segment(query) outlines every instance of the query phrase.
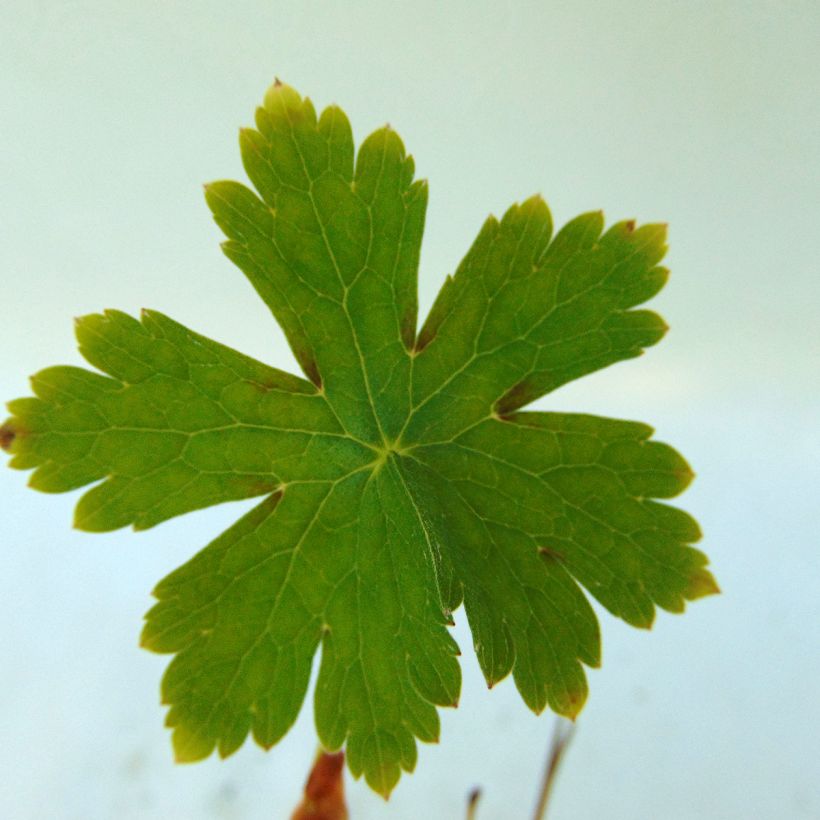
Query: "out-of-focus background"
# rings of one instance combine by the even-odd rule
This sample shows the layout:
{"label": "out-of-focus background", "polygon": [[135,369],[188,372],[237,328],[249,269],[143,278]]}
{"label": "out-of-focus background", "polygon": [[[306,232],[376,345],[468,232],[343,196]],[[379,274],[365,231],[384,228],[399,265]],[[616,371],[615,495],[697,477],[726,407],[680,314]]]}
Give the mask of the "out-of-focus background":
{"label": "out-of-focus background", "polygon": [[[432,188],[419,282],[424,309],[488,215],[540,190],[560,223],[583,210],[604,207],[608,217],[670,222],[672,281],[652,305],[672,325],[667,340],[644,356],[567,386],[537,405],[648,421],[689,458],[699,477],[679,502],[698,517],[723,595],[694,604],[683,618],[661,613],[651,633],[635,631],[603,613],[604,667],[590,673],[591,695],[554,793],[553,820],[820,818],[820,629],[820,504],[820,345],[817,259],[820,4],[812,2],[355,2],[3,2],[0,38],[0,397],[27,395],[27,376],[48,364],[81,362],[72,337],[72,317],[104,308],[157,308],[196,330],[279,367],[295,367],[282,335],[242,275],[222,255],[199,185],[214,178],[243,178],[236,136],[276,74],[322,105],[337,101],[348,112],[358,141],[387,120],[398,130]],[[309,699],[294,730],[269,754],[249,743],[229,761],[174,766],[157,687],[167,660],[136,648],[152,585],[236,519],[252,502],[197,512],[142,533],[82,534],[69,528],[76,495],[49,497],[25,490],[25,473],[1,471],[0,562],[0,816],[6,820],[176,820],[285,818],[295,803],[316,745]],[[404,778],[387,805],[360,783],[348,783],[353,820],[462,818],[468,789],[484,787],[478,820],[529,817],[553,719],[528,713],[509,679],[489,693],[481,679],[462,614],[457,627],[466,678],[461,707],[444,712],[441,744],[421,748],[417,772]]]}

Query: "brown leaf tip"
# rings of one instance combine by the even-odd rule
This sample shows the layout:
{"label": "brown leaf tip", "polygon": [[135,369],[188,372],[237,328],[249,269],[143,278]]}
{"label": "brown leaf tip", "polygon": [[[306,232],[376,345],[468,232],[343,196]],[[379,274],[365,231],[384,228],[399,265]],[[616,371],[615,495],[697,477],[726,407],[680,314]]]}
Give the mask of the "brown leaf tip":
{"label": "brown leaf tip", "polygon": [[12,425],[12,421],[6,421],[0,428],[0,448],[8,452],[17,436],[17,431]]}

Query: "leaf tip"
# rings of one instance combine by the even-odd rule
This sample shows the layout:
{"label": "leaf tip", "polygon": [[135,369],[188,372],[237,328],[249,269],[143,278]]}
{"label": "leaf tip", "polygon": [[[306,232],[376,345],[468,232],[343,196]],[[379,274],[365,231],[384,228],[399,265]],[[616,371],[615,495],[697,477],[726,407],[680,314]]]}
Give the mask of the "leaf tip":
{"label": "leaf tip", "polygon": [[[71,527],[82,532],[102,532],[109,531],[118,527],[105,526],[99,517],[95,517],[93,513],[87,513],[83,508],[83,498],[74,510]],[[36,473],[33,473],[32,479],[36,478]]]}
{"label": "leaf tip", "polygon": [[172,734],[172,745],[175,764],[185,764],[197,762],[206,758],[213,752],[215,743],[207,738],[185,727],[177,725]]}
{"label": "leaf tip", "polygon": [[313,111],[308,100],[303,98],[294,88],[276,77],[273,84],[268,89],[263,100],[263,106],[274,119],[281,116],[299,117],[305,113],[305,104]]}
{"label": "leaf tip", "polygon": [[83,531],[88,531],[85,526],[83,521],[75,514],[71,523],[71,527],[76,530]]}
{"label": "leaf tip", "polygon": [[581,711],[582,711],[587,699],[587,694],[586,690],[580,690],[576,692],[567,692],[567,701],[560,713],[564,717],[574,723]]}
{"label": "leaf tip", "polygon": [[240,147],[244,148],[246,147],[258,150],[257,144],[255,140],[259,133],[253,128],[246,126],[241,126],[239,129]]}
{"label": "leaf tip", "polygon": [[700,568],[692,574],[686,594],[686,597],[690,600],[695,600],[704,597],[721,594],[721,590],[713,574],[704,568]]}

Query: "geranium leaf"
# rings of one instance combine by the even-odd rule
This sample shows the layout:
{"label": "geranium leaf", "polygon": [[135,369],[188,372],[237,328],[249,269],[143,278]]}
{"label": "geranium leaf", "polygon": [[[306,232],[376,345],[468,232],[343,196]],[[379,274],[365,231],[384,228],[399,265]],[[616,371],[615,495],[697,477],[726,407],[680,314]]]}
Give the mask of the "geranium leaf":
{"label": "geranium leaf", "polygon": [[510,673],[528,707],[575,717],[588,695],[584,667],[600,663],[600,630],[584,589],[612,613],[637,627],[650,627],[657,607],[680,613],[686,601],[717,592],[704,555],[691,546],[701,535],[689,515],[658,501],[681,493],[693,473],[672,447],[652,441],[647,425],[576,414],[518,411],[525,405],[576,378],[639,354],[662,337],[666,326],[656,314],[637,308],[665,283],[665,226],[621,222],[605,230],[601,213],[583,214],[553,235],[550,211],[538,196],[510,208],[500,221],[490,216],[454,276],[448,278],[417,336],[417,278],[427,192],[399,138],[388,126],[373,133],[355,153],[349,121],[337,106],[317,116],[310,101],[277,82],[240,140],[244,165],[255,190],[232,181],[206,185],[206,199],[227,239],[223,251],[241,268],[280,324],[307,378],[273,369],[147,310],[139,320],[113,310],[77,320],[80,351],[99,372],[55,366],[33,376],[34,397],[13,401],[0,440],[17,469],[33,469],[31,487],[58,493],[98,482],[78,503],[76,525],[91,531],[149,527],[170,517],[225,501],[264,495],[257,507],[158,585],[142,636],[145,648],[174,655],[161,686],[178,760],[235,752],[250,733],[266,748],[280,740],[301,710],[315,654],[322,651],[314,706],[319,739],[329,751],[346,747],[348,766],[385,797],[416,761],[416,739],[435,742],[440,734],[437,706],[455,706],[461,686],[457,647],[448,630],[454,610],[464,603],[481,667],[490,686]]}

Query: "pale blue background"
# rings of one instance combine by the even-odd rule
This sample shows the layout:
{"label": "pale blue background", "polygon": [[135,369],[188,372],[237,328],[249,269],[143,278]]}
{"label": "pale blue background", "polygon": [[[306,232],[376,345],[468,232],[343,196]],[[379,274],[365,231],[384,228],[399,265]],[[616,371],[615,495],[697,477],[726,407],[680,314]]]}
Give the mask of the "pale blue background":
{"label": "pale blue background", "polygon": [[[537,190],[545,194],[559,223],[585,209],[603,207],[610,217],[670,222],[672,282],[654,304],[673,327],[665,342],[646,356],[568,386],[539,405],[645,420],[686,453],[700,476],[682,501],[701,521],[723,595],[694,605],[685,617],[662,616],[648,635],[603,617],[604,667],[590,674],[591,696],[556,790],[552,819],[820,818],[820,673],[818,535],[820,356],[817,254],[819,7],[816,2],[418,2],[406,3],[230,2],[36,2],[0,4],[0,357],[0,397],[27,394],[26,375],[54,362],[77,363],[70,317],[106,307],[159,309],[197,330],[280,367],[294,366],[282,337],[248,284],[222,255],[199,185],[208,179],[242,176],[235,137],[276,73],[322,105],[337,101],[349,112],[358,140],[387,119],[402,135],[432,187],[421,273],[421,304],[428,307],[445,273],[452,271],[484,217]],[[247,505],[231,505],[178,519],[146,533],[80,534],[69,528],[75,496],[47,497],[24,490],[25,474],[1,471],[0,816],[5,820],[285,818],[296,800],[315,745],[309,706],[285,741],[267,755],[250,743],[232,760],[174,767],[156,690],[166,659],[137,650],[136,641],[152,584],[233,521]],[[479,820],[528,817],[553,721],[527,713],[509,681],[487,693],[460,618],[465,683],[461,709],[444,713],[441,745],[422,748],[417,773],[404,779],[387,806],[358,782],[348,785],[353,818],[459,818],[472,785],[486,788]]]}

